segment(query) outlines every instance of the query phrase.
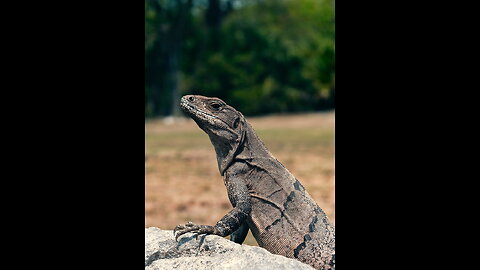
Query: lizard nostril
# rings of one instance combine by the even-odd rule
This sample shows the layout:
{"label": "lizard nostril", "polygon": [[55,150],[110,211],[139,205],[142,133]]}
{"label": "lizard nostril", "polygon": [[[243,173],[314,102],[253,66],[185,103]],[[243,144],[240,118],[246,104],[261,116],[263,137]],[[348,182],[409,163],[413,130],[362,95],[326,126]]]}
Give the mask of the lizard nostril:
{"label": "lizard nostril", "polygon": [[188,97],[188,100],[192,102],[194,101],[194,97],[193,96],[189,96],[191,97]]}

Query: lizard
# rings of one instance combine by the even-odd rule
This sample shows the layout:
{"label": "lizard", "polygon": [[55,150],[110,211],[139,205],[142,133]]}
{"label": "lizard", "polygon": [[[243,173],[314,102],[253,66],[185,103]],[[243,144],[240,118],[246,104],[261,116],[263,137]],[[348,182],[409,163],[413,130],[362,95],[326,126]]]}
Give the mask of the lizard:
{"label": "lizard", "polygon": [[215,150],[220,174],[223,178],[233,209],[229,212],[214,225],[200,225],[190,222],[174,227],[175,239],[188,232],[199,234],[211,234],[223,237],[230,236],[230,240],[242,244],[250,229],[259,246],[272,253],[295,259],[312,266],[317,269],[335,269],[335,228],[324,212],[311,197],[300,182],[268,151],[242,113],[218,98],[195,95],[186,95],[181,98],[180,103],[182,110],[194,120],[199,127],[208,135]]}

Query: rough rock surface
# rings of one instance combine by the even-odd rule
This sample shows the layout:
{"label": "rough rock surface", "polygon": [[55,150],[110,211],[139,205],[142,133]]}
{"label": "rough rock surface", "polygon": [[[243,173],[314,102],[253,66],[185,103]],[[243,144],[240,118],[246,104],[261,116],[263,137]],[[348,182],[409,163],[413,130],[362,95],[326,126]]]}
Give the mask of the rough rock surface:
{"label": "rough rock surface", "polygon": [[201,236],[196,239],[193,234],[189,233],[180,237],[178,242],[175,241],[173,231],[151,227],[145,229],[145,269],[151,270],[162,269],[176,269],[180,270],[187,269],[212,269],[216,270],[221,269],[273,269],[277,270],[286,269],[312,270],[313,268],[296,260],[287,258],[279,255],[273,255],[263,248],[237,244],[227,239],[215,235]]}

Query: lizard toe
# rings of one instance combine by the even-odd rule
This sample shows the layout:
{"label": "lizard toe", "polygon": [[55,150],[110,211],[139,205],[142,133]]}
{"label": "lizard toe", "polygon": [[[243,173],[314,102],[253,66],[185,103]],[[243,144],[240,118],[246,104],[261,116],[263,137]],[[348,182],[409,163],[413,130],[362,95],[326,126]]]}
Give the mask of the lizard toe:
{"label": "lizard toe", "polygon": [[178,230],[177,231],[175,238],[176,241],[178,241],[178,237],[186,233],[191,232],[197,232],[198,229],[199,231],[199,226],[194,226],[186,228],[185,228]]}
{"label": "lizard toe", "polygon": [[187,228],[197,226],[197,225],[190,221],[185,224],[183,225],[178,225],[174,228],[173,233],[175,235],[177,231],[183,230]]}
{"label": "lizard toe", "polygon": [[187,226],[182,226],[180,229],[176,230],[177,233],[175,238],[177,242],[178,237],[184,234],[189,232],[194,233],[196,233],[195,238],[198,239],[199,234],[217,234],[217,232],[213,226],[205,225],[198,225],[191,223]]}

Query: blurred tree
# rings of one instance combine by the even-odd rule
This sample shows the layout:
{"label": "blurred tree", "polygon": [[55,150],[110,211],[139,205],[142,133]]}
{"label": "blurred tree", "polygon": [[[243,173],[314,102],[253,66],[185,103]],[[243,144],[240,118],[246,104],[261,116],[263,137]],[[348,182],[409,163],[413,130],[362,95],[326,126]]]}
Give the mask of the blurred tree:
{"label": "blurred tree", "polygon": [[335,25],[332,1],[310,0],[278,0],[276,1],[260,1],[253,5],[246,5],[226,18],[221,29],[221,50],[211,50],[192,72],[193,84],[201,89],[203,94],[224,98],[246,114],[259,114],[272,112],[305,111],[332,108],[334,104],[335,50],[334,42],[335,36]]}
{"label": "blurred tree", "polygon": [[176,0],[146,0],[146,116],[175,113],[178,102],[178,88],[183,93],[191,93],[220,97],[248,115],[276,112],[307,111],[333,108],[335,93],[335,25],[334,0]]}
{"label": "blurred tree", "polygon": [[182,49],[182,44],[185,39],[186,26],[191,15],[191,9],[193,4],[193,0],[178,0],[174,1],[162,0],[146,0],[145,5],[145,41],[146,51],[145,56],[146,70],[145,74],[146,78],[146,114],[154,115],[159,114],[166,114],[179,115],[179,110],[178,106],[171,106],[177,103],[180,97],[178,86],[179,70],[179,65]]}

